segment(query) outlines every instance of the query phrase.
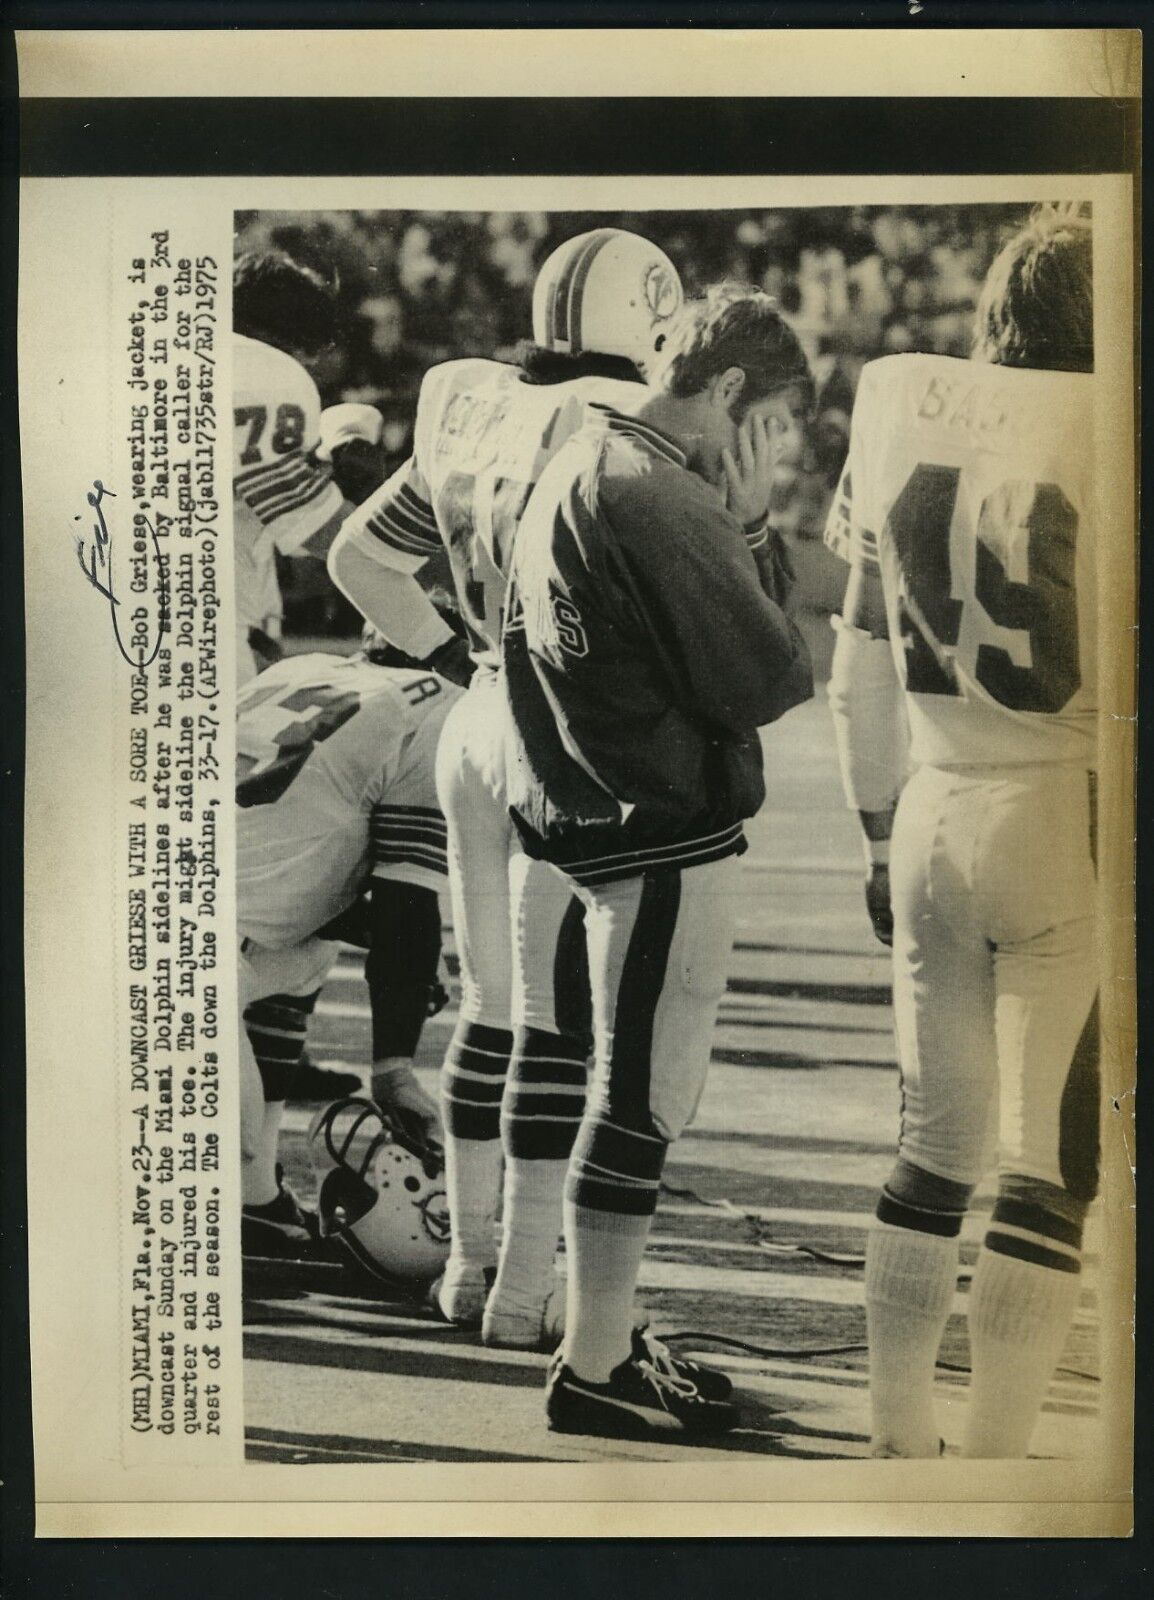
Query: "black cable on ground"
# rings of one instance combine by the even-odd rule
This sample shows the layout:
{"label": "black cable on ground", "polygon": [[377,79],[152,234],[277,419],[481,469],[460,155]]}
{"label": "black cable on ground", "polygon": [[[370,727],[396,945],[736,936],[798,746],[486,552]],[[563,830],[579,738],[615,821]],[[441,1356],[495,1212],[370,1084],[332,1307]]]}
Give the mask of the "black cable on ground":
{"label": "black cable on ground", "polygon": [[722,1211],[745,1224],[754,1236],[748,1241],[769,1254],[800,1255],[823,1264],[864,1268],[865,1256],[858,1253],[834,1252],[794,1242],[778,1242],[768,1236],[768,1224],[754,1212],[747,1211],[728,1199],[708,1199],[689,1187],[678,1187],[662,1181],[660,1192],[674,1198],[688,1200],[709,1209]]}
{"label": "black cable on ground", "polygon": [[[767,1254],[796,1255],[824,1264],[865,1268],[865,1255],[856,1253],[834,1252],[795,1242],[780,1242],[767,1237],[768,1224],[754,1212],[744,1210],[728,1198],[712,1199],[703,1196],[693,1189],[662,1182],[661,1193],[677,1199],[687,1200],[711,1210],[720,1210],[740,1221],[750,1230],[752,1237],[749,1241]],[[664,1343],[703,1344],[719,1345],[765,1359],[802,1360],[815,1357],[865,1352],[869,1349],[865,1342],[819,1347],[792,1348],[760,1346],[738,1338],[701,1331],[686,1330],[661,1336]],[[1101,1380],[1097,1375],[1067,1367],[1058,1367],[1054,1373],[1097,1383]],[[972,1370],[968,1366],[939,1359],[936,1363],[938,1369],[968,1375]],[[972,1275],[971,1269],[962,1269],[958,1276],[959,1283],[968,1281]]]}
{"label": "black cable on ground", "polygon": [[[868,1351],[865,1341],[837,1345],[792,1348],[764,1346],[733,1336],[712,1333],[700,1330],[681,1330],[676,1332],[660,1335],[661,1342],[672,1347],[677,1344],[698,1348],[704,1345],[716,1345],[764,1359],[806,1360],[810,1358]],[[1055,1368],[1055,1375],[1067,1376],[1093,1383],[1101,1382],[1098,1375],[1063,1366]],[[968,1375],[972,1369],[968,1366],[939,1359],[935,1364],[938,1369]]]}

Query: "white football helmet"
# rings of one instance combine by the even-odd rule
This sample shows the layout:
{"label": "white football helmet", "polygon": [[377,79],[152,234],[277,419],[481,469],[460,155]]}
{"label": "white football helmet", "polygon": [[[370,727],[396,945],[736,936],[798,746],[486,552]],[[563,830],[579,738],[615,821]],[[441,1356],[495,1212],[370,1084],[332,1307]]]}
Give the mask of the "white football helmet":
{"label": "white football helmet", "polygon": [[391,1283],[417,1286],[431,1282],[443,1269],[449,1253],[450,1229],[441,1152],[417,1145],[390,1123],[372,1101],[352,1096],[323,1108],[314,1119],[307,1138],[319,1185],[318,1208],[322,1237],[332,1238],[372,1275]]}
{"label": "white football helmet", "polygon": [[618,228],[601,228],[577,236],[560,245],[548,258],[535,279],[532,317],[534,343],[562,354],[596,353],[628,358],[644,373],[663,343],[667,324],[683,303],[683,292],[677,269],[661,249],[639,235]]}

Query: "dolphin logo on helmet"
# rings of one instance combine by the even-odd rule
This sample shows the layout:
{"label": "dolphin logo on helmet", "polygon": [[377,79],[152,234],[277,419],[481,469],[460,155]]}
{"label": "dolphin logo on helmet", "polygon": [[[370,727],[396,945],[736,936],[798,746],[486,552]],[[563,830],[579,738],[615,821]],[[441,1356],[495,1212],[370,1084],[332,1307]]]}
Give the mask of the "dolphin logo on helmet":
{"label": "dolphin logo on helmet", "polygon": [[662,345],[665,325],[682,305],[683,293],[678,271],[662,250],[647,239],[623,229],[602,227],[567,240],[549,255],[535,281],[533,299],[533,337],[536,344],[561,354],[597,353],[629,359],[644,373]]}
{"label": "dolphin logo on helmet", "polygon": [[449,1255],[450,1227],[442,1158],[436,1148],[417,1145],[370,1100],[352,1096],[321,1109],[307,1133],[310,1153],[319,1182],[318,1209],[322,1236],[332,1240],[366,1271],[388,1283],[416,1287],[428,1284],[441,1272]]}

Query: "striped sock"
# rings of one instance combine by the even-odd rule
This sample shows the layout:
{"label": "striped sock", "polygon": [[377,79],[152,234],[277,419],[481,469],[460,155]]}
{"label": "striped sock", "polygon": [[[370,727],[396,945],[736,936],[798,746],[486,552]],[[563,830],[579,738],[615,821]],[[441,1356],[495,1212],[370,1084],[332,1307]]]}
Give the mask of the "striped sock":
{"label": "striped sock", "polygon": [[308,996],[271,995],[250,1003],[244,1011],[244,1024],[259,1068],[266,1101],[282,1101],[287,1098],[299,1066],[305,1046],[308,1020],[319,996],[320,990]]}
{"label": "striped sock", "polygon": [[969,1325],[973,1374],[963,1455],[984,1458],[1021,1458],[1027,1454],[1032,1433],[1067,1334],[1080,1289],[1081,1221],[1053,1214],[1035,1203],[1003,1195],[997,1202],[976,1267],[969,1298]]}
{"label": "striped sock", "polygon": [[513,1040],[511,1031],[462,1020],[458,1022],[442,1068],[441,1093],[445,1127],[446,1187],[452,1230],[451,1261],[492,1267],[496,1254],[494,1230],[501,1182],[500,1108]]}
{"label": "striped sock", "polygon": [[319,996],[319,990],[307,996],[271,995],[250,1003],[244,1010],[244,1026],[259,1069],[265,1105],[257,1145],[251,1157],[242,1160],[242,1200],[245,1205],[269,1204],[277,1195],[276,1166],[285,1101],[300,1064],[306,1041],[308,1020]]}
{"label": "striped sock", "polygon": [[501,1133],[505,1156],[504,1216],[501,1256],[490,1307],[507,1316],[538,1317],[552,1286],[554,1258],[562,1224],[562,1198],[571,1150],[584,1113],[587,1076],[585,1041],[535,1028],[518,1029],[501,1116]]}
{"label": "striped sock", "polygon": [[875,1220],[867,1239],[865,1279],[871,1402],[873,1421],[872,1451],[875,1455],[919,1458],[938,1457],[940,1445],[933,1390],[935,1363],[955,1292],[959,1250],[956,1234],[941,1235]]}
{"label": "striped sock", "polygon": [[633,1303],[640,1267],[656,1204],[668,1143],[656,1135],[616,1124],[601,1113],[585,1117],[570,1163],[564,1210],[568,1279],[565,1362],[588,1382],[604,1382],[631,1351]]}

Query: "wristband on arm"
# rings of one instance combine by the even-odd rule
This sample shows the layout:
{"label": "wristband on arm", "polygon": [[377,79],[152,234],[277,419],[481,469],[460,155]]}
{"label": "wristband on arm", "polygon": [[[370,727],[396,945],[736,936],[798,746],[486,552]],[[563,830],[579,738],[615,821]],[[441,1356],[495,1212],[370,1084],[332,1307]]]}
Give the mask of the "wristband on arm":
{"label": "wristband on arm", "polygon": [[769,542],[770,534],[768,512],[763,517],[743,526],[743,532],[746,543],[750,550],[756,550]]}

